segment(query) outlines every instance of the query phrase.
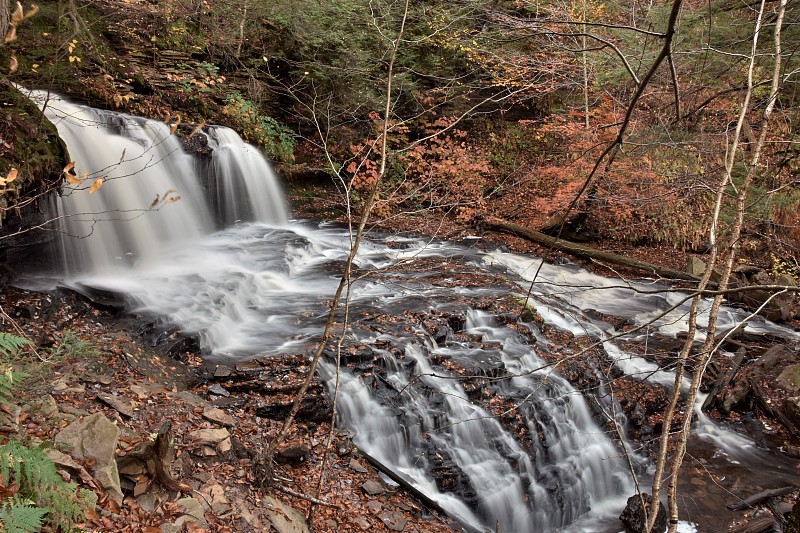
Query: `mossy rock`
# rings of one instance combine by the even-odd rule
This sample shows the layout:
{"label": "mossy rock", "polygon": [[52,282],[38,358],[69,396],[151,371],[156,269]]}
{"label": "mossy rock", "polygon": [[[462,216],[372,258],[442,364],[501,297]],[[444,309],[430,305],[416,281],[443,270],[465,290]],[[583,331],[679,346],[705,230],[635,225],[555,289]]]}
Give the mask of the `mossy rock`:
{"label": "mossy rock", "polygon": [[46,119],[37,106],[6,80],[0,80],[0,135],[0,176],[7,176],[13,167],[18,171],[17,179],[11,183],[0,197],[0,236],[3,240],[3,245],[0,249],[0,263],[14,271],[28,270],[29,266],[43,263],[47,243],[53,238],[52,228],[42,228],[42,224],[53,215],[47,212],[49,196],[55,193],[61,182],[63,168],[70,159],[65,145],[60,138],[54,125]]}

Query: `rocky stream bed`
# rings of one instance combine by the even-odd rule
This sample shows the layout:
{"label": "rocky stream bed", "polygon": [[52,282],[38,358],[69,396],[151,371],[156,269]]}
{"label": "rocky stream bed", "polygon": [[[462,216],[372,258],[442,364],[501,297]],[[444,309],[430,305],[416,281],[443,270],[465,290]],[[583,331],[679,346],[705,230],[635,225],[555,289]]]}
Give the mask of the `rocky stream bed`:
{"label": "rocky stream bed", "polygon": [[[63,443],[102,426],[101,449],[52,456],[64,475],[80,481],[99,496],[96,512],[89,512],[84,527],[90,531],[267,531],[360,531],[372,529],[416,532],[458,531],[459,525],[382,476],[353,443],[353,432],[331,428],[331,397],[317,377],[313,382],[285,448],[278,455],[278,486],[265,490],[256,489],[256,459],[275,435],[305,374],[307,359],[300,353],[220,364],[203,358],[197,338],[152,317],[126,315],[121,303],[107,297],[90,300],[66,288],[40,294],[7,287],[1,295],[4,329],[34,340],[37,349],[28,355],[42,371],[29,382],[17,405],[4,414],[3,429],[33,443],[52,440]],[[783,370],[798,365],[797,352],[771,337],[740,335],[729,341],[737,357],[714,363],[705,390],[717,389],[710,403],[712,416],[751,436],[760,449],[747,464],[721,459],[717,448],[700,439],[693,441],[682,484],[685,518],[700,531],[769,531],[784,512],[788,514],[797,492],[798,438],[787,402],[799,385]],[[482,338],[465,332],[466,309],[478,309],[525,337],[534,334],[516,320],[526,312],[507,279],[467,271],[455,262],[424,260],[414,263],[418,274],[437,268],[432,284],[463,286],[507,285],[508,298],[468,298],[447,313],[435,309],[363,311],[352,318],[354,330],[382,338],[371,345],[345,342],[341,347],[341,362],[390,405],[400,392],[387,381],[385,363],[375,346],[404,361],[403,349],[389,339],[423,333],[440,342],[454,342],[491,351]],[[541,355],[578,389],[595,397],[612,393],[625,413],[627,434],[640,457],[648,458],[659,435],[665,388],[622,374],[585,339],[539,322],[541,332],[556,349]],[[522,406],[500,391],[509,377],[501,365],[484,364],[474,367],[453,358],[438,357],[430,363],[458,378],[472,401],[482,406],[522,442],[542,439],[525,424]],[[178,485],[171,486],[141,459],[142,447],[166,426],[169,421],[173,442],[166,468]],[[460,491],[469,502],[471,486],[459,467],[445,455],[435,453],[426,458],[435,464],[437,488]],[[661,354],[666,367],[680,340],[654,335],[646,346],[626,346],[627,350]],[[56,350],[72,334],[92,342],[90,353],[63,353]],[[734,511],[725,508],[761,491],[789,487],[781,493]],[[595,416],[613,434],[601,400],[592,405]],[[626,320],[597,314],[596,318],[624,330]],[[311,505],[301,494],[322,500],[307,520]],[[621,527],[610,523],[599,527],[612,532]],[[110,474],[118,466],[120,483]]]}

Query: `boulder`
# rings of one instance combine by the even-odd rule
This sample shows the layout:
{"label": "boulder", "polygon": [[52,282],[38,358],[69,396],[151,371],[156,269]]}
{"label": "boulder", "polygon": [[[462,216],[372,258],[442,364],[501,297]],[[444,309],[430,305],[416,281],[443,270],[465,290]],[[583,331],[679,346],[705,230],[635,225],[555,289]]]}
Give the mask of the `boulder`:
{"label": "boulder", "polygon": [[95,413],[69,425],[56,435],[54,442],[65,449],[74,458],[80,461],[90,460],[94,462],[91,472],[110,497],[121,505],[123,497],[115,457],[119,428],[101,413]]}
{"label": "boulder", "polygon": [[796,396],[785,399],[781,410],[786,417],[797,427],[800,427],[800,396]]}
{"label": "boulder", "polygon": [[[651,494],[643,493],[640,495],[635,495],[629,498],[625,508],[619,518],[623,522],[627,533],[641,533],[645,531],[646,523],[645,514],[645,509],[642,509],[642,500],[648,510],[652,500]],[[663,503],[659,503],[659,511],[651,533],[663,533],[667,528],[667,514]]]}
{"label": "boulder", "polygon": [[303,514],[297,510],[285,504],[279,500],[271,496],[266,496],[263,501],[267,504],[266,514],[274,529],[278,533],[309,533],[309,529]]}
{"label": "boulder", "polygon": [[777,378],[777,383],[791,393],[796,393],[800,392],[800,364],[796,364],[785,367]]}
{"label": "boulder", "polygon": [[690,258],[685,268],[685,272],[692,275],[697,277],[701,277],[705,272],[707,267],[704,261],[696,257],[690,257]]}
{"label": "boulder", "polygon": [[785,533],[800,533],[800,495],[796,500],[791,513],[788,518],[788,521],[784,530]]}

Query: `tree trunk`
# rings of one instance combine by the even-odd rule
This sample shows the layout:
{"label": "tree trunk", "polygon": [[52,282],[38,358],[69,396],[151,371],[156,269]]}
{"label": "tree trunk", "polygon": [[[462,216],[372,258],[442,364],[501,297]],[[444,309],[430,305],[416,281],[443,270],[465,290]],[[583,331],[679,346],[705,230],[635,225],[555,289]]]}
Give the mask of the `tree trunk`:
{"label": "tree trunk", "polygon": [[561,250],[573,255],[629,267],[668,279],[677,279],[696,282],[700,279],[686,272],[676,270],[637,260],[614,253],[601,251],[591,247],[551,236],[529,228],[495,218],[487,218],[483,221],[487,228],[508,233],[519,236],[557,250]]}
{"label": "tree trunk", "polygon": [[10,15],[10,5],[9,0],[0,0],[0,39],[4,38],[7,32],[9,27]]}

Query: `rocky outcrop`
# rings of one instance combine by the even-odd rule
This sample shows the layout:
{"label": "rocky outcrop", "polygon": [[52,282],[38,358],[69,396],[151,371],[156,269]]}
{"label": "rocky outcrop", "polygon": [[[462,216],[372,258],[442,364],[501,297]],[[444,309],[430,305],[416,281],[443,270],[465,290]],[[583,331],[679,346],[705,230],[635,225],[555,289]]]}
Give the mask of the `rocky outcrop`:
{"label": "rocky outcrop", "polygon": [[54,440],[56,444],[66,450],[74,459],[89,464],[93,463],[91,473],[97,480],[110,497],[121,505],[123,497],[115,457],[115,451],[117,447],[119,431],[118,427],[101,413],[95,413],[71,424],[58,433]]}
{"label": "rocky outcrop", "polygon": [[54,213],[49,211],[60,182],[63,169],[69,160],[69,155],[55,128],[29,99],[7,81],[0,80],[0,101],[5,102],[0,114],[0,176],[6,177],[12,168],[18,169],[17,179],[0,196],[0,238],[3,244],[0,248],[0,265],[6,271],[4,277],[13,278],[17,272],[38,271],[47,266],[51,248],[58,233],[53,230]]}
{"label": "rocky outcrop", "polygon": [[[643,493],[632,496],[628,499],[626,506],[619,518],[625,526],[627,533],[643,533],[646,529],[647,516],[646,512],[651,504],[652,498],[650,494]],[[651,533],[663,533],[667,528],[667,519],[666,510],[663,504],[659,502],[659,510]],[[645,507],[641,507],[643,502]]]}

